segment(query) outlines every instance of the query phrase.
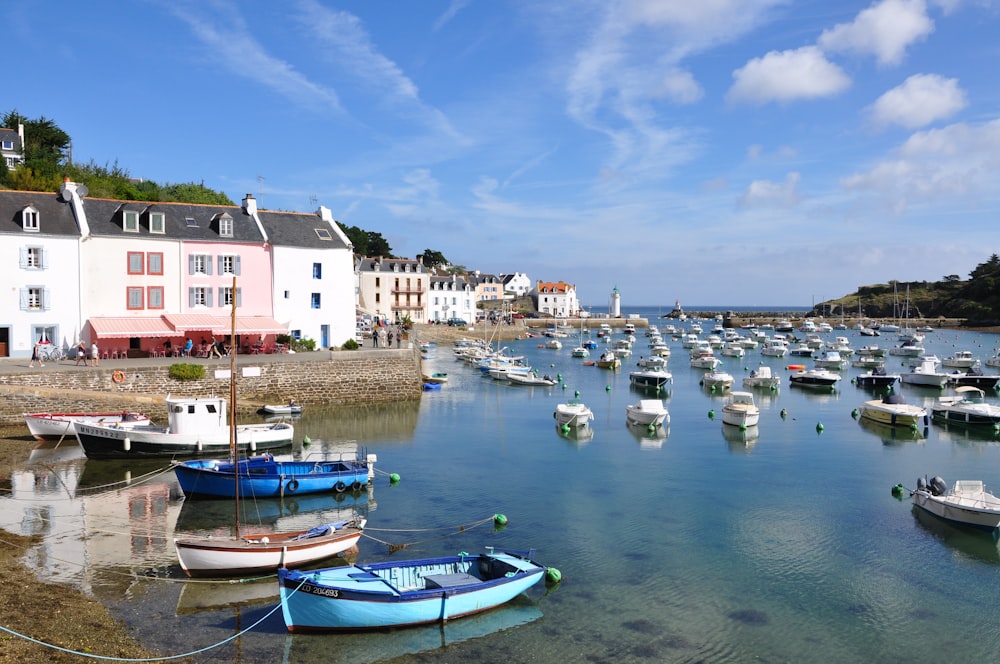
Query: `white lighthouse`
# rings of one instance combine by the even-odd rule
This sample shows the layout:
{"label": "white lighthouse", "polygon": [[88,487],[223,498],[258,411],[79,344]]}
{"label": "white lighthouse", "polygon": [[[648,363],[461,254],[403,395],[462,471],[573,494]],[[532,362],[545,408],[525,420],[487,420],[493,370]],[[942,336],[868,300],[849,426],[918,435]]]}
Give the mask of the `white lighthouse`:
{"label": "white lighthouse", "polygon": [[619,291],[615,285],[612,292],[610,317],[617,318],[621,317],[620,296]]}

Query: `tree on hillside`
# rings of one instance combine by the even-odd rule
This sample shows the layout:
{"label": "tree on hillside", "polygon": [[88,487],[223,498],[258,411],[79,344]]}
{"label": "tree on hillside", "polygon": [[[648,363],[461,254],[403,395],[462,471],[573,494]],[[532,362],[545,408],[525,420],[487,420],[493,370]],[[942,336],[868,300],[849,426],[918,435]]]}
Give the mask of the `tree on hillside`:
{"label": "tree on hillside", "polygon": [[70,136],[51,120],[43,116],[33,120],[27,118],[14,109],[4,114],[0,122],[4,127],[16,129],[19,124],[24,124],[24,158],[23,167],[31,169],[37,181],[43,181],[47,178],[58,177],[60,169],[67,161],[68,150],[71,143]]}
{"label": "tree on hillside", "polygon": [[372,257],[379,256],[386,258],[394,258],[391,248],[386,239],[379,232],[366,231],[355,226],[340,225],[345,234],[354,246],[354,252],[359,255]]}
{"label": "tree on hillside", "polygon": [[445,266],[449,264],[447,260],[441,252],[429,249],[425,249],[420,258],[422,265],[430,270],[438,267]]}

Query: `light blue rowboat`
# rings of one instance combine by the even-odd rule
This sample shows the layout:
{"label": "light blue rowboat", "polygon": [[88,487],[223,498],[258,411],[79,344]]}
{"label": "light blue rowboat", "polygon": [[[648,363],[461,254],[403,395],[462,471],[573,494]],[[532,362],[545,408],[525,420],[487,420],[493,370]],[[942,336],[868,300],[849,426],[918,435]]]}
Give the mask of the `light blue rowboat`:
{"label": "light blue rowboat", "polygon": [[[369,454],[365,457],[328,461],[277,461],[269,453],[238,460],[239,497],[289,497],[295,495],[325,492],[340,493],[350,490],[358,490],[370,481],[377,455]],[[199,459],[174,463],[174,472],[186,497],[233,498],[236,494],[237,466],[232,461],[212,459]]]}
{"label": "light blue rowboat", "polygon": [[487,610],[508,602],[539,582],[545,576],[546,568],[532,560],[533,551],[500,551],[487,547],[488,553],[475,555],[463,554],[447,557],[335,567],[308,571],[278,570],[280,596],[285,623],[290,632],[321,631],[353,631],[438,623]]}

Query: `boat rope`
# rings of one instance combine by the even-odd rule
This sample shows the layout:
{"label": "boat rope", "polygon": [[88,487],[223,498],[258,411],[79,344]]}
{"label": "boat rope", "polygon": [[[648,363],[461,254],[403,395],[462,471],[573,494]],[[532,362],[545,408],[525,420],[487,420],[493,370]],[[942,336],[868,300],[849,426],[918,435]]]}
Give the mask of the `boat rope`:
{"label": "boat rope", "polygon": [[[465,532],[486,524],[495,522],[496,514],[489,517],[469,524],[461,524],[457,526],[448,526],[436,528],[416,529],[381,529],[365,528],[362,536],[387,546],[392,553],[397,552],[413,545],[418,544],[434,539],[447,537]],[[369,534],[369,531],[384,532],[423,532],[439,531],[444,530],[451,531],[425,539],[402,543],[393,543],[380,539]]]}
{"label": "boat rope", "polygon": [[[182,659],[208,652],[224,645],[240,637],[254,629],[283,607],[280,602],[258,620],[246,628],[218,642],[202,648],[184,653],[172,655],[143,658],[127,658],[98,655],[81,651],[77,651],[47,643],[0,625],[0,630],[14,636],[47,648],[70,654],[97,660],[121,662],[155,662]],[[294,594],[297,588],[291,592]]]}
{"label": "boat rope", "polygon": [[[68,495],[64,498],[48,497],[52,500],[73,500],[82,495],[93,495],[108,491],[118,490],[118,488],[128,486],[135,486],[152,480],[165,473],[173,471],[172,465],[163,468],[154,470],[133,479],[119,481],[91,487],[77,487],[74,495]],[[54,467],[46,465],[44,467],[53,473],[69,494],[69,490]],[[37,501],[38,496],[19,497],[11,495],[8,497],[14,500]],[[0,489],[5,494],[13,494],[13,489]]]}

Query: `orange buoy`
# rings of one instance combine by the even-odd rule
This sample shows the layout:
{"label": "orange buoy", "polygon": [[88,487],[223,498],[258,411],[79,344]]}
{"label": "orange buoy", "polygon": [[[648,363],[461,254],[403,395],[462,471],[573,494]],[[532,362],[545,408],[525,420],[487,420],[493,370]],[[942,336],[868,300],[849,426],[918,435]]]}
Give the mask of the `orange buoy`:
{"label": "orange buoy", "polygon": [[787,365],[787,369],[792,371],[805,370],[805,365],[797,364],[789,364],[791,365]]}

